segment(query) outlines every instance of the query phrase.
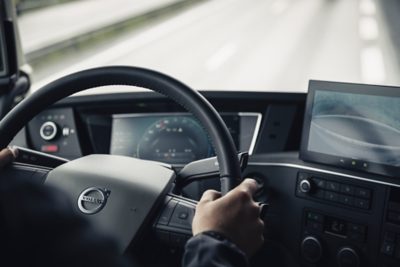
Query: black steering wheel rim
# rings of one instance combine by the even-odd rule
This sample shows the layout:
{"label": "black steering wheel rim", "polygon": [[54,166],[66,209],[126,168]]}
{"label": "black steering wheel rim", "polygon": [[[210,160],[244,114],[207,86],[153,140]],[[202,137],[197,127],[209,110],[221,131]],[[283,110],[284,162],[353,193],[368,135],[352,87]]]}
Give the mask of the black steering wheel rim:
{"label": "black steering wheel rim", "polygon": [[61,78],[45,86],[28,97],[20,103],[5,116],[0,122],[0,148],[6,147],[12,140],[17,133],[36,115],[51,105],[64,98],[81,91],[96,87],[112,85],[126,85],[146,88],[154,91],[166,96],[182,106],[196,117],[201,123],[209,135],[215,150],[219,164],[221,185],[221,193],[224,194],[234,187],[241,177],[241,173],[236,150],[233,140],[225,124],[219,114],[214,108],[201,94],[175,79],[161,73],[143,68],[123,66],[109,66],[81,71]]}

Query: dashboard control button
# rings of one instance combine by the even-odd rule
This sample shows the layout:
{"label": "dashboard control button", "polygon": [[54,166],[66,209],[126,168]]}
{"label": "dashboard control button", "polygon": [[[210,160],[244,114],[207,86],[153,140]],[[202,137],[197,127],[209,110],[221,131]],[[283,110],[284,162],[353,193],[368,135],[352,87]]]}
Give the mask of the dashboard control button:
{"label": "dashboard control button", "polygon": [[306,173],[300,172],[298,173],[298,177],[300,180],[304,180],[308,178],[308,174]]}
{"label": "dashboard control button", "polygon": [[362,233],[364,234],[366,231],[366,226],[357,224],[350,223],[348,227],[349,227],[349,231],[353,232]]}
{"label": "dashboard control button", "polygon": [[339,195],[339,202],[346,205],[351,206],[355,205],[354,204],[354,198],[352,196],[344,195]]}
{"label": "dashboard control button", "polygon": [[318,234],[323,232],[323,227],[322,223],[317,222],[313,221],[309,221],[308,223],[307,221],[307,228],[310,232]]}
{"label": "dashboard control button", "polygon": [[300,183],[299,188],[300,186],[300,191],[303,193],[310,193],[312,188],[310,181],[307,178],[306,180],[302,180]]}
{"label": "dashboard control button", "polygon": [[181,203],[178,203],[172,215],[172,217],[168,225],[172,227],[182,228],[185,229],[191,230],[191,226],[195,210],[194,211],[194,207],[190,207],[185,205]]}
{"label": "dashboard control button", "polygon": [[363,188],[356,187],[354,191],[354,195],[358,197],[365,198],[367,199],[371,197],[371,190]]}
{"label": "dashboard control button", "polygon": [[51,121],[47,121],[41,125],[39,132],[42,139],[46,141],[50,141],[54,139],[57,135],[58,131],[58,127],[57,127],[56,123],[55,123]]}
{"label": "dashboard control button", "polygon": [[337,202],[339,201],[339,194],[338,194],[334,192],[326,191],[325,195],[325,199],[330,201]]}
{"label": "dashboard control button", "polygon": [[340,187],[340,191],[343,193],[350,195],[354,195],[354,187],[349,185],[343,184],[341,184]]}
{"label": "dashboard control button", "polygon": [[318,262],[322,257],[323,249],[322,251],[322,246],[319,240],[316,238],[312,236],[307,236],[309,237],[304,238],[301,244],[301,250],[302,256],[305,260],[309,262],[314,263]]}
{"label": "dashboard control button", "polygon": [[341,267],[356,267],[360,266],[360,258],[356,251],[351,248],[347,247],[346,247],[339,249],[337,256],[338,266]]}
{"label": "dashboard control button", "polygon": [[358,208],[365,209],[369,209],[370,205],[370,204],[369,200],[356,198],[354,200],[354,206]]}
{"label": "dashboard control button", "polygon": [[329,190],[337,192],[340,192],[340,184],[335,182],[328,181],[326,185],[326,189]]}
{"label": "dashboard control button", "polygon": [[310,220],[322,223],[323,221],[323,215],[312,212],[308,212],[307,215],[307,219]]}
{"label": "dashboard control button", "polygon": [[313,182],[315,183],[316,187],[317,187],[321,189],[325,189],[326,187],[326,181],[322,179],[318,178],[313,178]]}
{"label": "dashboard control button", "polygon": [[51,145],[42,145],[41,147],[41,151],[47,153],[55,153],[59,151],[59,149],[58,145],[54,144],[49,144]]}
{"label": "dashboard control button", "polygon": [[185,212],[180,212],[178,216],[179,219],[186,220],[187,219],[189,215],[188,212],[184,211]]}
{"label": "dashboard control button", "polygon": [[174,210],[178,202],[175,200],[170,200],[165,207],[158,221],[158,224],[164,225],[168,225],[168,224],[170,220]]}
{"label": "dashboard control button", "polygon": [[384,254],[388,256],[393,256],[395,248],[395,246],[394,242],[392,242],[384,241],[381,251]]}
{"label": "dashboard control button", "polygon": [[68,127],[64,127],[62,130],[62,135],[65,137],[69,136],[71,132],[71,129]]}

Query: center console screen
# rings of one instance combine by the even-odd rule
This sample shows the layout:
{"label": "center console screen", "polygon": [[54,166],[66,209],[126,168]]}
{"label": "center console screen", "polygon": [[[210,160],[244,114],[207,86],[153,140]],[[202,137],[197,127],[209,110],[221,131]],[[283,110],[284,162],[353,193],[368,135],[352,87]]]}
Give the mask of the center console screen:
{"label": "center console screen", "polygon": [[303,132],[302,144],[300,156],[303,160],[332,165],[390,176],[396,175],[400,168],[400,88],[380,86],[340,83],[316,81],[310,82]]}

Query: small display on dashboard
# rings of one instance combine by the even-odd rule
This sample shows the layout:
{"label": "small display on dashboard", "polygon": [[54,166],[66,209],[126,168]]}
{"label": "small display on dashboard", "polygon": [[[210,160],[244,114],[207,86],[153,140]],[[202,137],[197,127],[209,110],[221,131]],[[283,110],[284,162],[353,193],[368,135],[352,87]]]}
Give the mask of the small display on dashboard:
{"label": "small display on dashboard", "polygon": [[347,222],[343,220],[338,219],[333,217],[326,216],[325,218],[324,229],[325,232],[334,234],[342,236],[346,236],[347,234]]}
{"label": "small display on dashboard", "polygon": [[311,81],[305,118],[301,155],[302,159],[344,167],[362,170],[369,172],[390,175],[394,169],[400,167],[400,88],[375,86]]}
{"label": "small display on dashboard", "polygon": [[191,161],[207,157],[213,153],[206,134],[198,122],[189,116],[170,116],[166,115],[150,116],[115,115],[113,119],[111,146],[111,154],[126,155],[142,159],[159,161],[174,164],[184,164]]}
{"label": "small display on dashboard", "polygon": [[[112,120],[112,125],[110,149],[111,154],[130,156],[142,159],[158,161],[174,165],[181,165],[186,164],[192,161],[215,156],[213,148],[206,133],[200,124],[194,117],[187,113],[150,113],[148,114],[114,114]],[[248,151],[251,155],[260,124],[261,115],[257,113],[225,113],[221,115],[227,126],[239,151]]]}

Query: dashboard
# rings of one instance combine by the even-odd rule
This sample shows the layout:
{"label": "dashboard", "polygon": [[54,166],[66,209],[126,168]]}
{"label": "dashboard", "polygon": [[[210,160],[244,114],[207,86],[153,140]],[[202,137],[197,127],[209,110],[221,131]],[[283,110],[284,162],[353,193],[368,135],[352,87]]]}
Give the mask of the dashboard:
{"label": "dashboard", "polygon": [[[238,151],[251,151],[247,168],[243,172],[243,177],[252,177],[264,184],[264,191],[258,195],[257,199],[269,202],[270,206],[264,218],[266,225],[264,247],[255,260],[254,265],[289,266],[318,266],[365,266],[369,267],[400,266],[400,180],[392,171],[382,172],[377,169],[364,170],[364,163],[368,163],[368,167],[380,162],[358,152],[353,155],[333,153],[324,145],[316,147],[322,155],[308,154],[304,147],[304,139],[310,125],[307,121],[310,100],[306,94],[261,92],[209,92],[203,94],[214,105],[225,121],[235,141]],[[71,159],[94,153],[115,154],[165,162],[179,167],[190,161],[213,156],[213,150],[207,136],[197,121],[178,106],[163,96],[149,92],[137,92],[105,95],[75,96],[64,100],[47,109],[31,121],[24,131],[17,136],[14,143],[58,156]],[[185,190],[186,196],[197,200],[206,188],[219,188],[219,179],[206,179],[191,183]],[[371,129],[367,127],[365,136],[371,136]],[[340,160],[346,160],[347,166],[340,165]],[[389,135],[397,132],[388,130]]]}

